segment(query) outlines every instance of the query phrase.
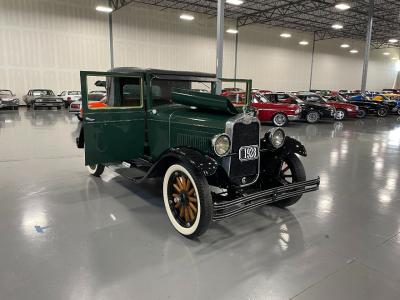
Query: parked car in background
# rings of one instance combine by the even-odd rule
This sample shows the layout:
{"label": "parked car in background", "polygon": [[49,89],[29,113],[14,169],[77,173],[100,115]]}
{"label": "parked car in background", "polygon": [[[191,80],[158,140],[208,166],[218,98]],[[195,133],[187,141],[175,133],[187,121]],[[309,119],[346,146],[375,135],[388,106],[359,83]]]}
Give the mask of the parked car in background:
{"label": "parked car in background", "polygon": [[384,94],[388,93],[395,94],[400,94],[400,89],[383,89],[382,92]]}
{"label": "parked car in background", "polygon": [[64,91],[58,95],[61,97],[62,97],[63,100],[66,108],[68,108],[72,102],[79,100],[80,100],[81,96],[81,92],[79,91]]}
{"label": "parked car in background", "polygon": [[[346,118],[357,118],[358,108],[356,105],[344,102],[330,101],[326,98],[321,96],[321,95],[313,93],[304,93],[299,95],[298,95],[300,99],[304,100],[308,102],[312,102],[322,104],[326,104],[330,106],[335,108],[335,114],[334,116],[335,120],[342,120]],[[331,90],[328,94],[332,94]]]}
{"label": "parked car in background", "polygon": [[19,107],[19,99],[15,96],[17,95],[13,94],[11,90],[5,89],[0,89],[0,109],[5,108],[18,109]]}
{"label": "parked car in background", "polygon": [[388,106],[378,101],[373,101],[368,97],[364,96],[360,94],[348,93],[350,94],[337,95],[344,97],[347,101],[347,102],[358,106],[359,107],[359,111],[357,116],[360,118],[364,118],[366,115],[370,114],[374,114],[381,117],[385,117],[388,114],[389,110]]}
{"label": "parked car in background", "polygon": [[[104,100],[106,94],[104,93],[89,93],[88,96],[88,103],[97,102],[103,100]],[[80,98],[80,100],[72,102],[69,108],[69,112],[80,112],[82,107],[82,101]]]}
{"label": "parked car in background", "polygon": [[37,108],[41,107],[45,107],[50,108],[55,107],[58,109],[62,109],[60,108],[64,105],[62,98],[55,95],[53,91],[48,89],[31,89],[33,90],[29,90],[27,94],[23,96],[23,99],[26,104],[28,108],[32,108],[36,110]]}
{"label": "parked car in background", "polygon": [[326,118],[330,119],[335,118],[336,113],[336,109],[333,105],[329,105],[326,101],[321,101],[322,97],[314,93],[306,92],[297,92],[296,97],[308,104],[308,112],[305,118],[309,123],[314,123],[318,122],[321,118]]}
{"label": "parked car in background", "polygon": [[237,92],[244,92],[244,90],[240,88],[234,87],[230,87],[226,88],[223,88],[221,92],[221,96],[225,95],[224,94],[224,93]]}
{"label": "parked car in background", "polygon": [[[291,103],[285,103],[279,102],[277,94],[262,94],[253,92],[251,99],[251,106],[257,109],[257,116],[260,122],[272,122],[274,126],[281,127],[287,125],[289,121],[299,120],[300,118],[301,109],[299,105]],[[232,104],[236,107],[245,106],[246,104],[246,96],[245,91],[241,93],[225,93],[225,97],[231,100]]]}
{"label": "parked car in background", "polygon": [[315,93],[320,95],[322,96],[326,96],[331,94],[331,90],[324,90],[314,89],[310,89],[311,94],[312,93]]}
{"label": "parked car in background", "polygon": [[382,94],[378,94],[373,97],[373,101],[376,101],[381,102],[387,106],[389,110],[388,112],[391,113],[400,114],[399,107],[400,109],[400,98],[394,98],[392,99]]}
{"label": "parked car in background", "polygon": [[382,92],[381,94],[375,95],[377,96],[382,95],[391,100],[400,100],[400,94],[394,93],[390,93]]}

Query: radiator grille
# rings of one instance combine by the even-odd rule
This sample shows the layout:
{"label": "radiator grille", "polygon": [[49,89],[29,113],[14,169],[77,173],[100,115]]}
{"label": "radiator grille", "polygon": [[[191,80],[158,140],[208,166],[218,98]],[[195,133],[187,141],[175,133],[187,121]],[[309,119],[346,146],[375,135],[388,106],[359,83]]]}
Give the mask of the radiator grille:
{"label": "radiator grille", "polygon": [[259,171],[259,161],[258,159],[247,161],[239,161],[239,150],[241,146],[255,145],[259,144],[259,122],[253,122],[247,125],[243,123],[236,123],[233,128],[232,135],[232,151],[233,155],[231,157],[230,173],[229,175],[234,183],[241,185],[242,184],[241,180],[244,176],[250,180],[253,176],[255,178]]}

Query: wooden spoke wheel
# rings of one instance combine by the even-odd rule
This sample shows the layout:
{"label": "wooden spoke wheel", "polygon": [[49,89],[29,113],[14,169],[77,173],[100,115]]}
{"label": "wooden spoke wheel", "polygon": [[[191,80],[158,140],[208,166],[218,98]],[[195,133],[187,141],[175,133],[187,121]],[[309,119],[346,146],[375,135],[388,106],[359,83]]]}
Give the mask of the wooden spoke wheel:
{"label": "wooden spoke wheel", "polygon": [[207,180],[204,175],[192,166],[184,164],[174,164],[169,167],[165,174],[163,184],[163,192],[165,208],[168,216],[175,229],[183,235],[190,238],[198,236],[206,231],[212,219],[212,199]]}
{"label": "wooden spoke wheel", "polygon": [[[286,156],[282,159],[281,165],[279,170],[278,179],[282,185],[285,185],[298,182],[305,181],[306,177],[305,171],[302,163],[298,157],[294,154]],[[301,195],[292,197],[276,202],[276,206],[285,207],[295,204],[301,197]]]}
{"label": "wooden spoke wheel", "polygon": [[169,205],[172,212],[174,216],[177,220],[182,226],[189,227],[193,225],[196,219],[198,210],[198,201],[196,192],[192,182],[188,176],[180,171],[175,171],[170,178],[169,187]]}

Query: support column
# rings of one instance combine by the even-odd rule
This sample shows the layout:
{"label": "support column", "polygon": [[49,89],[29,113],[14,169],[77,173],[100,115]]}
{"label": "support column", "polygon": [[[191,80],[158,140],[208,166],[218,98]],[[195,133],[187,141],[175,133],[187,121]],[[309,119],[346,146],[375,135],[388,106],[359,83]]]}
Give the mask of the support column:
{"label": "support column", "polygon": [[[216,77],[218,78],[222,78],[223,58],[223,50],[224,28],[224,4],[225,0],[218,0],[217,13],[217,40],[216,61]],[[222,85],[221,81],[218,81],[216,85],[216,94],[220,94],[222,89]]]}
{"label": "support column", "polygon": [[[239,22],[237,18],[236,23],[236,27],[237,33],[235,39],[235,52],[234,69],[234,79],[237,79],[237,68],[238,52],[238,48],[239,30]],[[234,87],[236,87],[236,82],[234,82]]]}
{"label": "support column", "polygon": [[365,92],[366,88],[367,77],[368,69],[369,57],[371,41],[372,33],[373,20],[374,6],[374,0],[369,0],[369,13],[366,38],[364,55],[364,59],[362,75],[361,90],[363,92]]}
{"label": "support column", "polygon": [[[114,56],[113,39],[113,28],[112,17],[112,13],[113,12],[109,13],[109,38],[110,56],[110,60],[111,68],[114,68]],[[111,1],[111,0],[109,2],[109,7],[113,7]]]}
{"label": "support column", "polygon": [[315,47],[316,34],[314,31],[313,36],[312,52],[311,61],[311,68],[310,75],[309,86],[309,90],[313,89],[312,88],[312,84],[313,70],[314,59]]}

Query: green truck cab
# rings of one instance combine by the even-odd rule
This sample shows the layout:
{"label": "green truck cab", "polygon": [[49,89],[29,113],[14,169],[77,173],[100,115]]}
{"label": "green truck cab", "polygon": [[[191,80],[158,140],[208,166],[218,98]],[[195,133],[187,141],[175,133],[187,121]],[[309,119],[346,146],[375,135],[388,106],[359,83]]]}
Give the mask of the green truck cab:
{"label": "green truck cab", "polygon": [[[168,218],[176,230],[186,237],[192,238],[203,234],[212,222],[235,216],[261,206],[273,203],[283,208],[298,202],[303,193],[318,190],[319,178],[307,181],[304,168],[297,155],[307,156],[305,148],[299,141],[287,136],[281,128],[269,130],[264,136],[260,136],[260,124],[255,111],[250,108],[251,80],[234,80],[246,84],[248,105],[238,111],[227,98],[215,94],[217,79],[214,74],[192,72],[129,68],[116,68],[108,72],[81,72],[81,79],[83,112],[80,133],[77,139],[78,148],[85,148],[85,162],[91,175],[100,176],[106,166],[137,183],[147,178],[163,177],[163,197]],[[92,107],[87,98],[89,76],[103,76],[107,94],[102,107]],[[199,92],[199,87],[209,87],[209,93]]]}

